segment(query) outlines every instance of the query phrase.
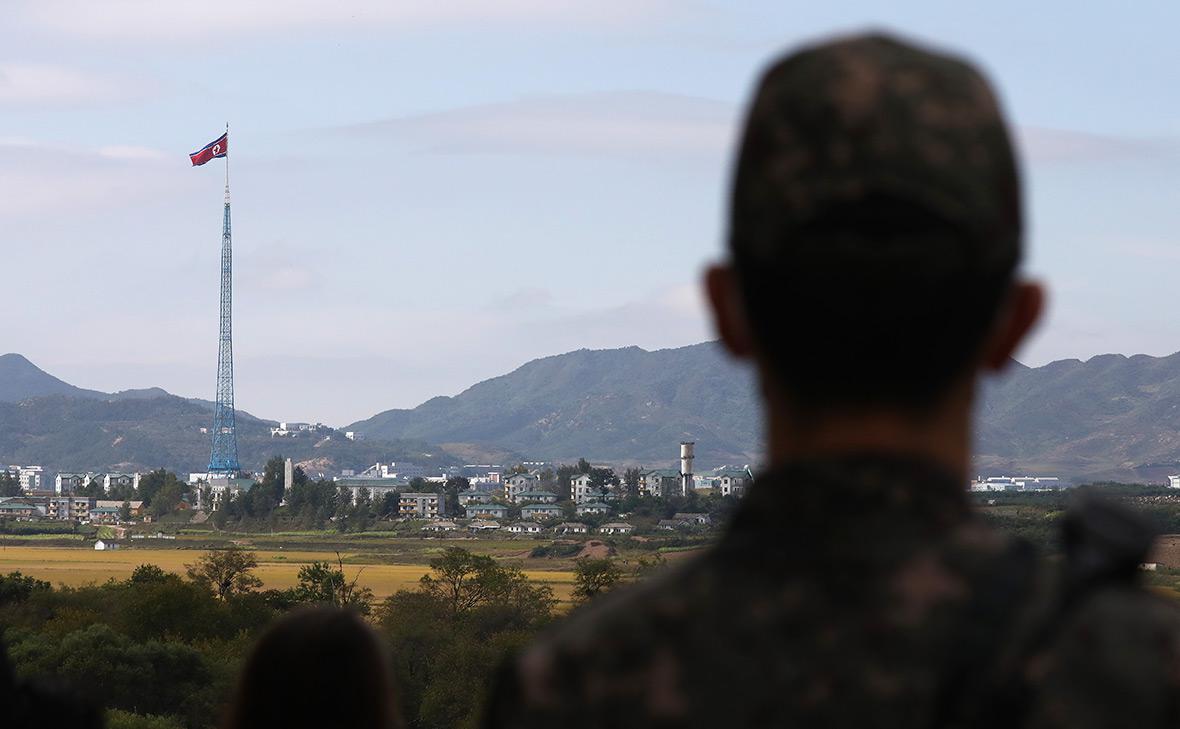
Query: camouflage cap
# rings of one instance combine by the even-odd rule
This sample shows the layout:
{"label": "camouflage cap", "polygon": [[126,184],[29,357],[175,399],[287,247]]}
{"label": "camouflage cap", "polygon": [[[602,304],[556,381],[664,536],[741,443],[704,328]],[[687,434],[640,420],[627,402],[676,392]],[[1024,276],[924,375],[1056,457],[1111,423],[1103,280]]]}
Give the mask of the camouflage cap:
{"label": "camouflage cap", "polygon": [[[983,76],[966,62],[875,33],[839,39],[797,51],[772,65],[764,74],[748,114],[733,187],[730,244],[736,258],[752,263],[804,264],[826,260],[841,263],[893,261],[904,265],[1008,274],[1020,259],[1022,224],[1019,179],[1010,139],[996,99]],[[943,235],[875,235],[872,223],[841,230],[843,222],[872,200],[880,209],[917,211],[921,218],[937,221]]]}

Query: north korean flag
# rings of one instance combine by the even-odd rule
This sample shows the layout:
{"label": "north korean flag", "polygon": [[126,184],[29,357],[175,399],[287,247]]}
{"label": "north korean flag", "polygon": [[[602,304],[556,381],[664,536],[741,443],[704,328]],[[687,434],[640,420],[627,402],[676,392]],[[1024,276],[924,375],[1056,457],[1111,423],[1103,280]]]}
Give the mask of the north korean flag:
{"label": "north korean flag", "polygon": [[193,166],[199,166],[204,164],[215,158],[223,158],[227,156],[228,148],[228,132],[207,145],[200,150],[189,155]]}

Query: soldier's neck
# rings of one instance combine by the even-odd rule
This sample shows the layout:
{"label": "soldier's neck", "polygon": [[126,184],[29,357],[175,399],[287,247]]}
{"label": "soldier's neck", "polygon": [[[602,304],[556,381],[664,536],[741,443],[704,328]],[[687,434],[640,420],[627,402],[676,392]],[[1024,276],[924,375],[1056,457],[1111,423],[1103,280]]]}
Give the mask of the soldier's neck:
{"label": "soldier's neck", "polygon": [[875,453],[919,458],[936,464],[965,480],[969,472],[971,443],[970,420],[973,388],[969,385],[955,390],[936,410],[918,417],[904,412],[882,409],[852,412],[841,412],[805,418],[794,417],[785,407],[768,407],[767,419],[769,467],[774,468],[794,461]]}

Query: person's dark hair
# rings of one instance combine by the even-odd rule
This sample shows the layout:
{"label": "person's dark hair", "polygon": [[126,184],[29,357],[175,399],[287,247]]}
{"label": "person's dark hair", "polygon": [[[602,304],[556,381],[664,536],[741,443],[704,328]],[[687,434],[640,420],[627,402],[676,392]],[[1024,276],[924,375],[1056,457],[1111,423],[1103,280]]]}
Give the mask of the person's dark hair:
{"label": "person's dark hair", "polygon": [[391,663],[386,648],[372,629],[356,613],[332,607],[321,606],[299,609],[283,617],[262,635],[246,663],[224,726],[228,729],[321,729],[326,726],[347,729],[393,729],[402,727]]}
{"label": "person's dark hair", "polygon": [[1022,226],[1019,179],[1006,128],[988,84],[969,64],[883,36],[862,36],[804,49],[773,64],[762,79],[747,118],[733,183],[729,245],[755,342],[785,393],[800,412],[890,406],[920,412],[935,404],[977,354],[1009,287],[1021,254]]}

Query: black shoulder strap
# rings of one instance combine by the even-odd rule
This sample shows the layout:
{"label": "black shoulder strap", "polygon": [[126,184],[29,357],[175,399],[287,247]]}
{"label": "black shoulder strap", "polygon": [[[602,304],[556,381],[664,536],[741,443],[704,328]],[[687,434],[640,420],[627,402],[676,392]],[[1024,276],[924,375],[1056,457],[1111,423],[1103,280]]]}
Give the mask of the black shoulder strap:
{"label": "black shoulder strap", "polygon": [[1025,540],[1014,540],[993,564],[975,588],[975,592],[963,613],[958,629],[948,645],[952,653],[941,680],[929,724],[931,728],[971,725],[978,719],[978,712],[988,705],[995,686],[997,664],[1006,646],[1003,638],[1012,634],[1015,621],[1028,604],[1035,585],[1038,562],[1036,550]]}

